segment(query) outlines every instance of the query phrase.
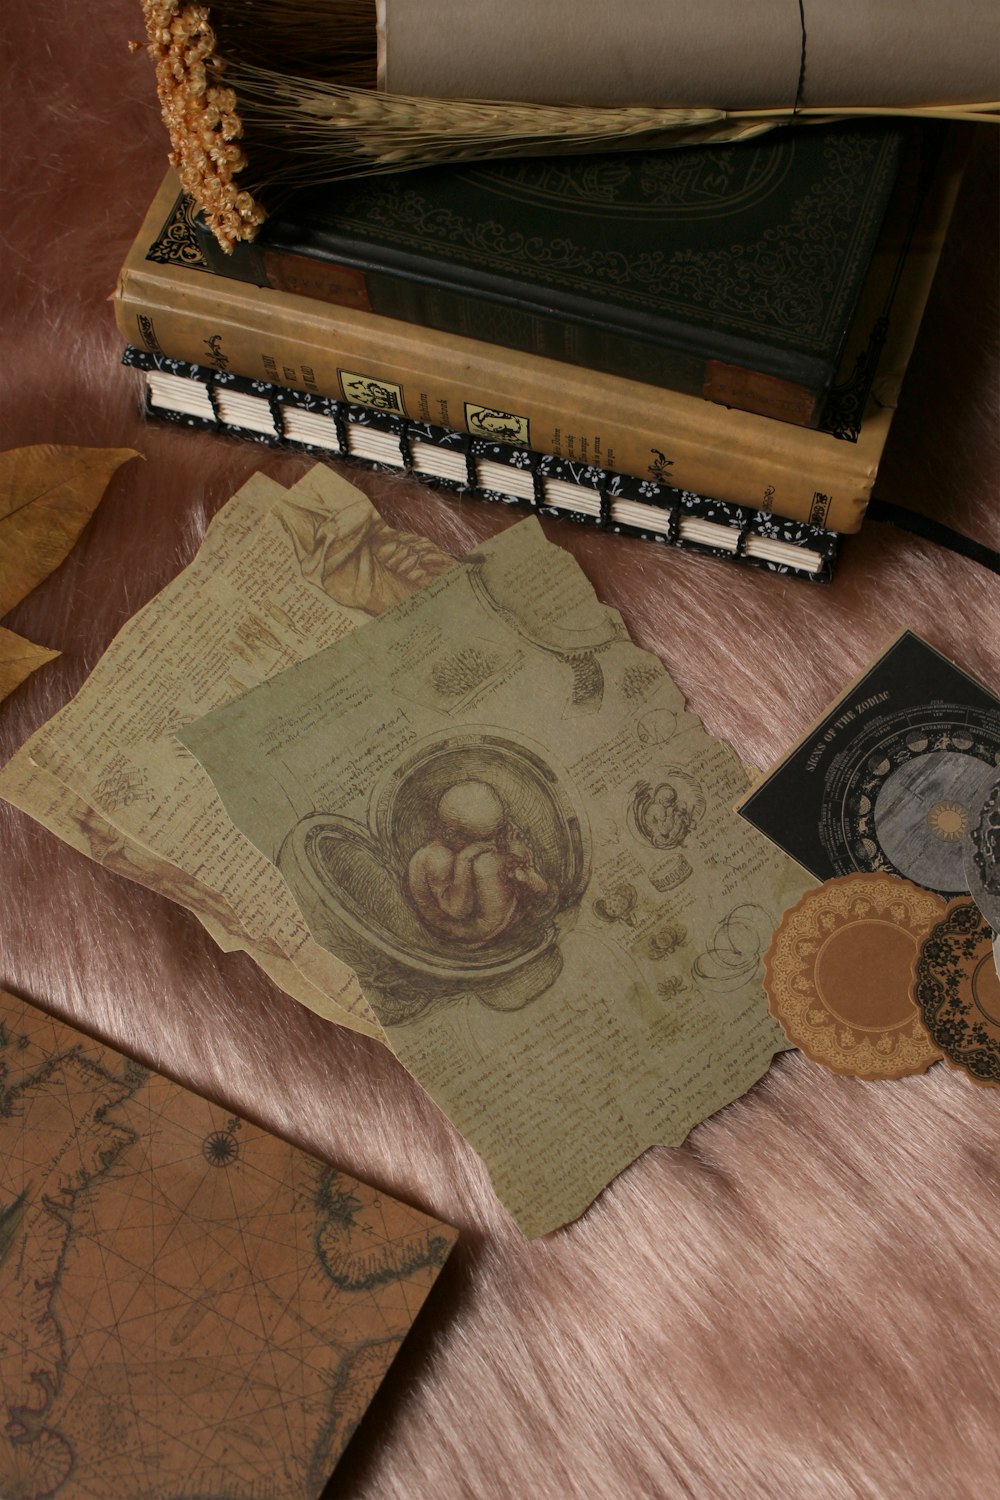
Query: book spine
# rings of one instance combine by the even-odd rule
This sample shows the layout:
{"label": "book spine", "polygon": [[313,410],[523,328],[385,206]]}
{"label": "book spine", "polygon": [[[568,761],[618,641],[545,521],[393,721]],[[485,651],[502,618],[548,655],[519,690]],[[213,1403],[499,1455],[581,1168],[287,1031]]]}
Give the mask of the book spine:
{"label": "book spine", "polygon": [[319,306],[309,300],[187,270],[132,260],[123,269],[115,295],[116,321],[127,343],[201,366],[397,414],[502,442],[516,443],[578,462],[621,472],[845,533],[859,529],[878,465],[866,451],[823,434],[668,391],[344,308]]}
{"label": "book spine", "polygon": [[321,456],[404,471],[414,478],[496,503],[511,504],[614,534],[622,534],[821,583],[830,582],[840,540],[836,533],[620,474],[596,470],[516,446],[486,441],[393,415],[380,414],[328,398],[304,395],[227,373],[223,375],[128,346],[122,362],[145,374],[147,416],[258,441],[286,445]]}
{"label": "book spine", "polygon": [[261,249],[256,242],[242,242],[227,255],[204,227],[196,235],[207,265],[218,275],[329,304],[362,309],[386,317],[660,386],[802,426],[817,427],[831,376],[817,359],[811,384],[751,368],[743,360],[723,358],[721,351],[710,357],[666,338],[644,336],[627,328],[603,326],[593,315],[576,317],[495,292],[489,296],[432,278],[348,264],[271,245]]}

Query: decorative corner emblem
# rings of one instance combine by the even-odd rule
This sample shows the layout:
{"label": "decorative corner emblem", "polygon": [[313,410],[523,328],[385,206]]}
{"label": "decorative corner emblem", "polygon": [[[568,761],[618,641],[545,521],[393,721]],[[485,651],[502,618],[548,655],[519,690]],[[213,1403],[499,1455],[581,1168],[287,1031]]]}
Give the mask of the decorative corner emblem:
{"label": "decorative corner emblem", "polygon": [[197,236],[195,222],[196,208],[190,199],[182,195],[176,201],[157,238],[149,248],[145,256],[146,261],[162,264],[179,264],[191,269],[210,270],[202,252]]}

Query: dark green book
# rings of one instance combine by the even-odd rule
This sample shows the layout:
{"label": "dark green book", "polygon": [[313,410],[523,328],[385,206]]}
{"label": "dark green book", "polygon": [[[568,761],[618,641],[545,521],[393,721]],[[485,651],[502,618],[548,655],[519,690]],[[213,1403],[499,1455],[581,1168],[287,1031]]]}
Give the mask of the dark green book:
{"label": "dark green book", "polygon": [[206,230],[202,247],[213,268],[224,275],[691,393],[805,426],[831,425],[824,415],[848,350],[862,350],[878,329],[857,329],[863,290],[904,154],[908,131],[901,123],[868,123],[777,130],[751,142],[652,153],[531,159],[383,176],[297,193],[265,225],[257,240],[225,256]]}

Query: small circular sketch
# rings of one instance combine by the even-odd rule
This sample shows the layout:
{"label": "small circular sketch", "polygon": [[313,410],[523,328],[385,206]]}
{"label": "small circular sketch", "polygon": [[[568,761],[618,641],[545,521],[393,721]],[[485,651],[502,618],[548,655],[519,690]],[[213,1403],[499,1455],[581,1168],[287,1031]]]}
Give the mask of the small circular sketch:
{"label": "small circular sketch", "polygon": [[923,1072],[942,1055],[925,1030],[910,994],[912,967],[920,943],[946,908],[941,897],[897,877],[879,872],[854,874],[833,879],[812,890],[785,913],[765,958],[765,986],[769,1007],[792,1043],[834,1072],[870,1079],[892,1079]]}
{"label": "small circular sketch", "polygon": [[929,888],[942,892],[958,892],[967,889],[963,861],[963,839],[969,824],[971,805],[979,798],[985,778],[990,778],[990,768],[978,759],[956,750],[923,753],[897,767],[885,780],[874,803],[875,833],[884,853],[903,876]]}
{"label": "small circular sketch", "polygon": [[636,734],[643,744],[663,744],[670,740],[677,731],[677,715],[671,710],[662,708],[652,710],[641,716],[636,725]]}
{"label": "small circular sketch", "polygon": [[993,933],[973,900],[961,898],[949,904],[944,915],[920,945],[913,967],[913,992],[924,1026],[951,1066],[966,1073],[975,1084],[1000,1087],[1000,981],[993,953]]}
{"label": "small circular sketch", "polygon": [[228,1131],[217,1131],[211,1133],[204,1139],[202,1149],[206,1161],[213,1167],[222,1167],[227,1166],[238,1157],[239,1147],[232,1133]]}
{"label": "small circular sketch", "polygon": [[639,949],[648,958],[654,961],[659,961],[671,955],[687,941],[687,932],[685,926],[669,917],[647,934]]}
{"label": "small circular sketch", "polygon": [[687,772],[675,767],[666,767],[659,782],[641,781],[632,789],[627,814],[628,825],[634,836],[654,848],[663,850],[681,847],[690,833],[700,822],[706,810],[706,801],[699,785]]}
{"label": "small circular sketch", "polygon": [[963,843],[963,856],[968,888],[979,909],[995,933],[1000,932],[1000,776],[983,788],[980,796],[970,810],[969,824]]}
{"label": "small circular sketch", "polygon": [[770,916],[762,907],[749,903],[736,907],[718,924],[709,947],[698,958],[692,967],[693,977],[715,989],[732,989],[741,987],[757,972],[762,953],[771,939],[774,924]]}
{"label": "small circular sketch", "polygon": [[620,882],[594,901],[593,906],[596,915],[603,921],[609,923],[621,922],[631,926],[635,926],[638,895],[634,885],[630,882]]}

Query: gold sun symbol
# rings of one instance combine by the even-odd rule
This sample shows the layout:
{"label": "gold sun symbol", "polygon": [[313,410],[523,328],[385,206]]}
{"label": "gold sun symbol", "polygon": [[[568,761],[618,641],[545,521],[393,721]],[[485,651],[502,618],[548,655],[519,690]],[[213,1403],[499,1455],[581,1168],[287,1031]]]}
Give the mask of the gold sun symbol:
{"label": "gold sun symbol", "polygon": [[956,842],[963,836],[967,823],[967,815],[965,809],[955,801],[944,801],[935,805],[928,814],[927,822],[931,830],[937,837],[946,842]]}

